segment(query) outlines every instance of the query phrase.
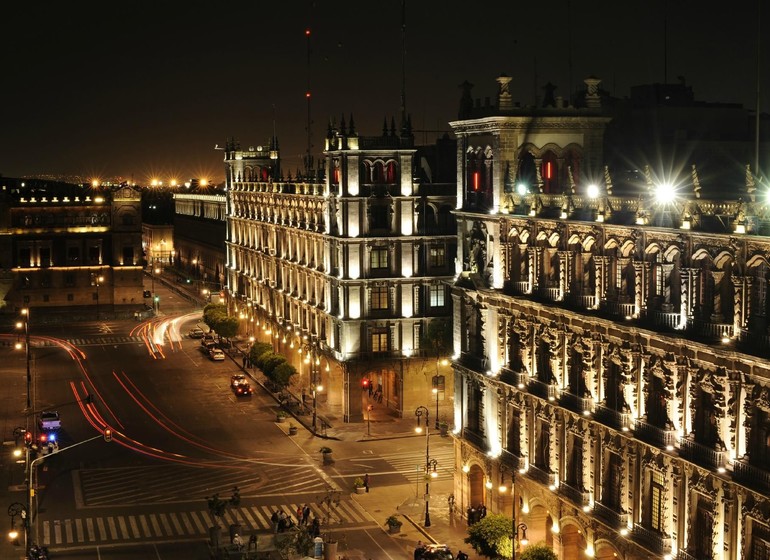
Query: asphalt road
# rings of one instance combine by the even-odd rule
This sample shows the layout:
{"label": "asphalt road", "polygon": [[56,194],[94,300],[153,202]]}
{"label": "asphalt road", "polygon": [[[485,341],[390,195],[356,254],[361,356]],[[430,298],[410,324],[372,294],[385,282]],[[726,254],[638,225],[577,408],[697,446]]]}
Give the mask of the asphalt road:
{"label": "asphalt road", "polygon": [[[368,471],[378,486],[411,482],[414,472],[415,493],[420,492],[420,440],[414,438],[388,441],[334,442],[336,464],[324,467],[318,450],[322,443],[306,431],[288,438],[285,425],[275,423],[276,402],[257,388],[252,397],[237,398],[229,388],[230,375],[241,371],[236,361],[213,362],[199,350],[200,342],[184,336],[200,319],[200,311],[178,296],[162,291],[163,315],[144,323],[103,321],[48,328],[32,326],[32,367],[34,410],[57,409],[64,425],[59,434],[59,451],[37,462],[35,484],[37,491],[32,540],[49,547],[55,558],[119,560],[124,558],[183,559],[208,558],[208,527],[212,525],[206,498],[216,493],[228,500],[235,485],[240,489],[240,503],[227,514],[220,524],[240,523],[244,535],[257,534],[266,542],[272,540],[270,514],[278,508],[290,513],[307,502],[326,529],[344,537],[349,548],[373,551],[372,557],[400,557],[373,518],[350,499],[353,479]],[[25,501],[23,465],[11,457],[13,427],[23,425],[26,393],[24,353],[2,345],[0,357],[7,365],[0,413],[5,443],[1,466],[8,490],[0,495],[8,504]],[[5,541],[0,546],[0,558],[21,558],[24,549]],[[112,442],[106,442],[101,435],[106,427],[112,430]],[[451,446],[431,454],[451,454]],[[93,404],[84,402],[87,395],[93,395]]]}

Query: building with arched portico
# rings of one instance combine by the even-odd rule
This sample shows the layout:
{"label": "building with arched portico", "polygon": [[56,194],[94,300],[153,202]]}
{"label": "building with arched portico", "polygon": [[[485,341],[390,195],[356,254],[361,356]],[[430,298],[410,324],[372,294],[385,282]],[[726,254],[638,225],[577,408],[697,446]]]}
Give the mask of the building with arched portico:
{"label": "building with arched portico", "polygon": [[455,336],[455,494],[460,510],[481,506],[510,516],[513,529],[525,524],[528,542],[544,542],[564,560],[587,558],[721,560],[767,557],[770,546],[770,403],[770,313],[767,223],[770,213],[752,171],[738,167],[730,182],[703,188],[694,162],[676,182],[645,167],[619,197],[613,170],[603,164],[603,131],[609,120],[597,91],[598,79],[588,79],[582,106],[514,107],[507,90],[510,78],[500,77],[497,106],[478,112],[470,111],[451,124],[458,138],[458,239],[457,278],[452,291],[454,316]]}

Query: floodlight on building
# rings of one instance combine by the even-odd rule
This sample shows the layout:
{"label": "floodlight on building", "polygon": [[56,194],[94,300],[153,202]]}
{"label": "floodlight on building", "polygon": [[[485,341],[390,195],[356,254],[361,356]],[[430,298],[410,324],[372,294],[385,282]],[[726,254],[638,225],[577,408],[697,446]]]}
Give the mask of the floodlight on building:
{"label": "floodlight on building", "polygon": [[587,195],[590,199],[594,199],[598,198],[599,194],[599,187],[595,184],[589,184],[587,188]]}
{"label": "floodlight on building", "polygon": [[522,196],[528,194],[528,186],[524,183],[519,183],[516,188],[516,190],[517,194],[522,195]]}
{"label": "floodlight on building", "polygon": [[676,197],[676,192],[673,184],[667,182],[658,184],[655,189],[655,198],[658,203],[671,203]]}

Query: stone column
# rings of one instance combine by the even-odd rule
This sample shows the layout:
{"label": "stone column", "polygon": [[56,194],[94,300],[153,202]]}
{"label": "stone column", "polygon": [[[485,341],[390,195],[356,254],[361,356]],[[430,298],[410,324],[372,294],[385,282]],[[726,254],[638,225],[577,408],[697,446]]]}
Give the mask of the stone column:
{"label": "stone column", "polygon": [[642,261],[633,261],[634,271],[634,303],[636,314],[640,314],[646,307],[647,299],[647,278],[649,271],[650,263]]}
{"label": "stone column", "polygon": [[607,258],[603,256],[594,255],[593,259],[595,274],[594,295],[597,305],[602,301],[604,301],[606,293],[606,266]]}
{"label": "stone column", "polygon": [[742,328],[746,327],[747,317],[748,314],[746,309],[751,282],[751,277],[739,276],[732,279],[734,290],[733,313],[733,335],[738,336]]}
{"label": "stone column", "polygon": [[564,300],[567,294],[569,294],[573,277],[573,253],[570,251],[558,251],[559,261],[559,282],[560,300]]}
{"label": "stone column", "polygon": [[722,313],[721,300],[721,293],[720,286],[724,276],[724,271],[712,271],[711,274],[713,282],[712,285],[712,311],[710,321],[714,323],[724,323],[724,317]]}

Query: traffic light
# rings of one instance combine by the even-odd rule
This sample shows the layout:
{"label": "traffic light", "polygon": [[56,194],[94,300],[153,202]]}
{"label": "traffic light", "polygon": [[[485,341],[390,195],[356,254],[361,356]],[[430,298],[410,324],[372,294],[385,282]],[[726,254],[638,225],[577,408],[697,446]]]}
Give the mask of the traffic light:
{"label": "traffic light", "polygon": [[32,443],[33,437],[32,433],[29,431],[25,431],[24,434],[24,440],[26,447],[30,447]]}
{"label": "traffic light", "polygon": [[368,378],[364,378],[362,381],[362,385],[363,389],[368,389],[369,384],[369,380]]}
{"label": "traffic light", "polygon": [[105,442],[110,442],[112,439],[112,430],[109,428],[105,428],[103,434]]}

